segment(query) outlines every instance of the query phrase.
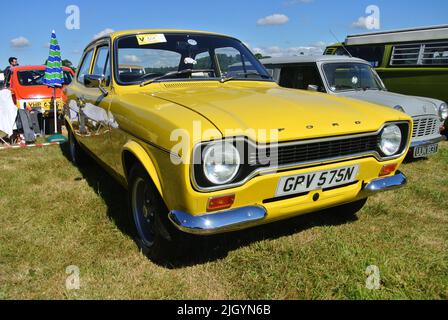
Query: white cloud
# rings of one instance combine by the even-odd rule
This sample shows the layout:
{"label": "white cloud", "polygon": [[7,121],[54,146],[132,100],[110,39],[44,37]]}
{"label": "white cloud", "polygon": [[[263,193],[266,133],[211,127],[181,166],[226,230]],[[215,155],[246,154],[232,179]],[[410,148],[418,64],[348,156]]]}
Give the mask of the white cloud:
{"label": "white cloud", "polygon": [[285,0],[284,5],[288,6],[293,5],[304,3],[304,4],[314,2],[314,0],[288,0],[290,1],[286,1]]}
{"label": "white cloud", "polygon": [[313,47],[325,49],[329,44],[323,41],[320,41],[316,42],[310,45]]}
{"label": "white cloud", "polygon": [[93,36],[93,40],[95,40],[101,38],[101,37],[109,35],[109,34],[114,32],[114,30],[110,28],[107,28],[103,30]]}
{"label": "white cloud", "polygon": [[289,17],[283,14],[274,14],[260,19],[257,21],[257,25],[259,26],[276,25],[281,25],[285,24],[289,22]]}
{"label": "white cloud", "polygon": [[352,25],[353,28],[364,29],[368,29],[367,26],[367,18],[365,17],[359,17],[357,21],[353,22]]}
{"label": "white cloud", "polygon": [[320,45],[290,47],[285,48],[276,46],[266,47],[253,48],[252,50],[255,54],[259,53],[264,56],[277,57],[300,56],[301,55],[322,55],[324,51],[325,47],[322,42]]}
{"label": "white cloud", "polygon": [[138,56],[134,55],[126,55],[124,58],[124,62],[129,63],[138,63],[142,61]]}
{"label": "white cloud", "polygon": [[11,40],[10,42],[12,47],[15,48],[20,48],[30,46],[30,41],[26,38],[22,36]]}

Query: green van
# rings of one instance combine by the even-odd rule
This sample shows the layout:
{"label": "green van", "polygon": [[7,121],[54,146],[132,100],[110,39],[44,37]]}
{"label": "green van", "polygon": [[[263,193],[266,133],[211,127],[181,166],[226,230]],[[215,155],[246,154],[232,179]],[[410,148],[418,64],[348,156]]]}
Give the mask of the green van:
{"label": "green van", "polygon": [[324,54],[329,55],[349,55],[368,61],[376,70],[390,91],[408,95],[429,97],[448,102],[448,25],[392,31],[348,36],[343,44],[337,44],[327,47]]}

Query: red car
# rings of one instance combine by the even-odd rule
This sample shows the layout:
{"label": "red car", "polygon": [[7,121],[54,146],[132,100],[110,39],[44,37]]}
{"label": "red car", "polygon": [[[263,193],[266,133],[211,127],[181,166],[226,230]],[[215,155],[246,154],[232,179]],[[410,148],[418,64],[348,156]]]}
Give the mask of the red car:
{"label": "red car", "polygon": [[[19,109],[40,109],[42,113],[53,109],[52,98],[54,93],[52,88],[50,88],[43,84],[46,66],[42,65],[40,66],[20,66],[14,68],[10,81],[10,90],[11,90],[14,102]],[[64,80],[64,86],[69,85],[72,81],[75,75],[72,69],[63,66]],[[57,88],[55,97],[56,97],[59,110],[62,110],[64,98],[63,88]]]}

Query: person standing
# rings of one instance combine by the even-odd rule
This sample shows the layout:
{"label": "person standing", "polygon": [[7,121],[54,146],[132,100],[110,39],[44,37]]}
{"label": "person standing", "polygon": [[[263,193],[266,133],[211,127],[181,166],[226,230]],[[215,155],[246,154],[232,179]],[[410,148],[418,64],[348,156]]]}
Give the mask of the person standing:
{"label": "person standing", "polygon": [[10,84],[10,79],[13,72],[14,67],[16,67],[20,64],[18,64],[18,59],[15,57],[10,57],[8,61],[9,62],[9,66],[4,70],[4,78],[5,76],[4,86],[5,88],[9,88]]}

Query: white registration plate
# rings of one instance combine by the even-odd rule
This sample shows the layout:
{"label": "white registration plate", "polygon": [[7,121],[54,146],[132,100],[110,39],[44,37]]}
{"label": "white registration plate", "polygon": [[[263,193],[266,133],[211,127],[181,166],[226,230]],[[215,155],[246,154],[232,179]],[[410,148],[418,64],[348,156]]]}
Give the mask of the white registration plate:
{"label": "white registration plate", "polygon": [[430,155],[435,154],[438,152],[438,144],[432,144],[430,145],[415,147],[414,152],[414,158],[419,158],[426,157]]}
{"label": "white registration plate", "polygon": [[356,181],[359,171],[359,165],[351,166],[316,172],[280,178],[276,193],[276,197],[305,193],[315,190],[318,190],[336,187],[352,183]]}

